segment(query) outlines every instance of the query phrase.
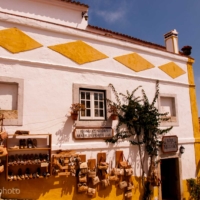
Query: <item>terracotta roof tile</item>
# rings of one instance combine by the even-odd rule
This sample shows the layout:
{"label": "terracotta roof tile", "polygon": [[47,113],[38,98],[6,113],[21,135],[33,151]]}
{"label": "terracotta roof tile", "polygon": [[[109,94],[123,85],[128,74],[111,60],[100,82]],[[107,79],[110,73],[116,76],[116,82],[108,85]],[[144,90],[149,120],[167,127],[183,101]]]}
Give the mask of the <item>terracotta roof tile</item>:
{"label": "terracotta roof tile", "polygon": [[104,34],[107,36],[113,37],[120,36],[122,38],[130,40],[128,41],[133,41],[133,42],[138,44],[147,46],[158,49],[162,50],[166,50],[166,47],[164,46],[153,43],[139,39],[128,35],[116,32],[102,28],[96,26],[88,25],[89,30],[95,29],[106,33]]}
{"label": "terracotta roof tile", "polygon": [[62,1],[74,4],[82,6],[89,8],[89,6],[85,4],[75,1],[69,0],[59,0]]}

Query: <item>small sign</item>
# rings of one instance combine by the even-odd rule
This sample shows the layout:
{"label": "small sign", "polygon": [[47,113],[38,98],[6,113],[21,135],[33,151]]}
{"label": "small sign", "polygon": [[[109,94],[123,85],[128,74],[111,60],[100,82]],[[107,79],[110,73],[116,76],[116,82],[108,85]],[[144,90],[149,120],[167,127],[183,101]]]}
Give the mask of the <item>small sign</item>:
{"label": "small sign", "polygon": [[163,153],[168,153],[177,152],[178,150],[178,137],[176,136],[163,136],[162,141],[162,149]]}
{"label": "small sign", "polygon": [[41,167],[48,167],[49,163],[45,162],[43,162],[42,164],[41,162]]}
{"label": "small sign", "polygon": [[77,127],[74,131],[74,138],[77,139],[107,139],[112,137],[113,136],[113,132],[112,128],[108,128],[104,127],[103,128],[89,127],[88,128],[82,127]]}

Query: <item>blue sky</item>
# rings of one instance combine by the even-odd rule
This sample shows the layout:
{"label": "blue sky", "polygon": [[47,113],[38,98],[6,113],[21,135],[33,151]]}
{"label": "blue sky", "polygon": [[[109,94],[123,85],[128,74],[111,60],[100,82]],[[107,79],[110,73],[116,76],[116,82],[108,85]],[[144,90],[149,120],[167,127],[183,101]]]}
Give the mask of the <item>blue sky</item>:
{"label": "blue sky", "polygon": [[79,0],[80,2],[89,5],[89,24],[121,33],[125,34],[150,42],[162,45],[164,46],[164,37],[163,35],[171,30],[176,29],[178,32],[179,45],[179,49],[187,45],[192,46],[192,52],[191,57],[195,58],[194,69],[196,89],[199,112],[200,114],[200,0],[175,0],[171,1],[157,0],[87,0]]}

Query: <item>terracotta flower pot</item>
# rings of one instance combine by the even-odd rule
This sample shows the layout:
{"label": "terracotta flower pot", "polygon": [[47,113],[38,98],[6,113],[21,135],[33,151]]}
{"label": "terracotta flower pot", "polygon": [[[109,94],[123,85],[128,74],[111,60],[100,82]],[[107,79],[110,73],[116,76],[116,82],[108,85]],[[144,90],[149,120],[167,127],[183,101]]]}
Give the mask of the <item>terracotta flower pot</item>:
{"label": "terracotta flower pot", "polygon": [[190,55],[191,53],[191,51],[192,47],[190,46],[185,46],[180,50],[182,50],[184,55]]}
{"label": "terracotta flower pot", "polygon": [[78,114],[76,113],[71,113],[72,120],[77,120],[78,118]]}
{"label": "terracotta flower pot", "polygon": [[112,120],[117,120],[117,114],[112,114],[111,117]]}

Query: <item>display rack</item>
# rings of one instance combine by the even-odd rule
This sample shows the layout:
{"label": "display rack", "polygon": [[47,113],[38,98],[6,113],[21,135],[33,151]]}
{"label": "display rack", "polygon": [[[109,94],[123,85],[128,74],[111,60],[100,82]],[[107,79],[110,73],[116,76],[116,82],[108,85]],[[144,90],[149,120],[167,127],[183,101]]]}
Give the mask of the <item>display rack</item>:
{"label": "display rack", "polygon": [[32,134],[28,135],[8,135],[7,141],[7,145],[8,154],[6,158],[6,180],[11,181],[24,180],[31,179],[44,178],[48,178],[52,173],[51,152],[52,148],[51,147],[52,139],[51,134]]}

